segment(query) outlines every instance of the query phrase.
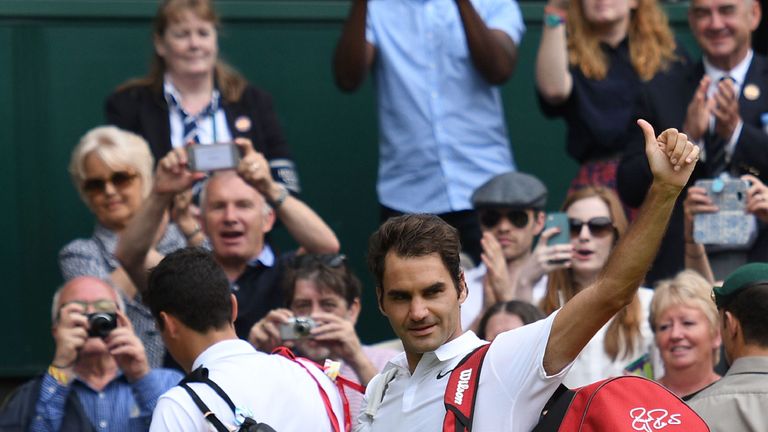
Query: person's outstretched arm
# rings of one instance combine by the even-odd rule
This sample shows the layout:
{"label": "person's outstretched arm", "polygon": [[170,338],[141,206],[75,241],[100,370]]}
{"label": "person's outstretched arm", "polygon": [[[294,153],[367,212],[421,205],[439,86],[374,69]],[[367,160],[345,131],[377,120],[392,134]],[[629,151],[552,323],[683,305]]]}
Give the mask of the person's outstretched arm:
{"label": "person's outstretched arm", "polygon": [[645,139],[645,150],[653,176],[653,181],[637,218],[617,244],[595,283],[582,291],[566,304],[555,318],[544,356],[544,369],[549,374],[555,374],[572,362],[597,331],[621,309],[631,302],[657,252],[676,200],[691,175],[699,154],[699,148],[687,140],[687,136],[674,129],[668,129],[656,137],[651,125],[643,120],[639,120]]}

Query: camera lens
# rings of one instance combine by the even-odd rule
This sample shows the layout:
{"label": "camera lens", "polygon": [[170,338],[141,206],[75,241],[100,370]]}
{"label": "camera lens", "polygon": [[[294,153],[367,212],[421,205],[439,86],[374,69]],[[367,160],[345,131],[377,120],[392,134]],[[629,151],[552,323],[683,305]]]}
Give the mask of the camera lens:
{"label": "camera lens", "polygon": [[294,327],[296,334],[300,336],[301,337],[305,337],[309,336],[311,328],[311,323],[302,320],[300,321],[297,320]]}
{"label": "camera lens", "polygon": [[108,336],[111,331],[117,327],[116,317],[116,313],[104,313],[101,312],[97,313],[93,313],[88,315],[89,330],[88,335],[91,337],[97,337],[104,338]]}

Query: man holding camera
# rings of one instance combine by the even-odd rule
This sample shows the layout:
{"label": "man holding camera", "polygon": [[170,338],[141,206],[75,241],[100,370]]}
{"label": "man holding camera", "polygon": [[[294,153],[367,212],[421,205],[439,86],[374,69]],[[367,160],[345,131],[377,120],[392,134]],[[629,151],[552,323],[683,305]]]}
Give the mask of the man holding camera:
{"label": "man holding camera", "polygon": [[158,397],[178,382],[183,377],[178,372],[164,369],[150,369],[142,343],[136,335],[122,308],[122,302],[113,288],[101,280],[93,277],[78,277],[70,281],[57,291],[53,298],[52,313],[52,332],[56,345],[54,357],[46,373],[22,386],[8,403],[0,415],[0,430],[49,431],[94,431],[98,430],[147,431]]}
{"label": "man holding camera", "polygon": [[[395,350],[362,345],[354,327],[361,310],[361,283],[346,265],[344,255],[309,255],[297,256],[287,270],[284,286],[288,308],[275,309],[254,325],[250,333],[249,340],[259,351],[270,352],[280,345],[291,346],[297,354],[322,365],[329,360],[340,361],[340,374],[364,386],[385,366],[387,361],[399,353]],[[352,415],[358,414],[363,395],[354,389],[344,388]]]}
{"label": "man holding camera", "polygon": [[[239,304],[239,311],[235,326],[238,336],[246,340],[251,327],[271,310],[284,304],[280,285],[286,262],[293,254],[277,256],[264,237],[272,228],[277,217],[305,253],[334,253],[338,251],[339,243],[334,233],[314,211],[301,201],[289,194],[286,188],[272,178],[267,161],[262,154],[255,151],[248,139],[238,138],[234,141],[243,156],[235,170],[217,171],[208,179],[201,196],[201,213],[202,231],[208,236],[214,257],[226,274]],[[154,185],[141,210],[122,234],[115,254],[140,291],[146,288],[146,256],[164,213],[171,205],[174,195],[190,188],[194,182],[204,178],[204,173],[189,171],[187,151],[181,147],[170,151],[158,164]]]}

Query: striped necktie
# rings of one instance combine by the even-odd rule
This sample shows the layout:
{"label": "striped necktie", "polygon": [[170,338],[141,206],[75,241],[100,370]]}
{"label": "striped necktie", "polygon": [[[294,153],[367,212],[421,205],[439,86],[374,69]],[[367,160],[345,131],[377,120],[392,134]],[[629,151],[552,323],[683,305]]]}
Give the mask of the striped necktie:
{"label": "striped necktie", "polygon": [[[219,107],[219,92],[214,90],[210,103],[196,115],[191,115],[185,111],[176,97],[170,93],[167,94],[171,105],[179,111],[183,126],[183,138],[182,143],[194,142],[200,144],[199,131],[199,122],[206,117],[210,116],[212,122],[216,122],[214,116]],[[216,137],[213,137],[212,143],[216,141]]]}

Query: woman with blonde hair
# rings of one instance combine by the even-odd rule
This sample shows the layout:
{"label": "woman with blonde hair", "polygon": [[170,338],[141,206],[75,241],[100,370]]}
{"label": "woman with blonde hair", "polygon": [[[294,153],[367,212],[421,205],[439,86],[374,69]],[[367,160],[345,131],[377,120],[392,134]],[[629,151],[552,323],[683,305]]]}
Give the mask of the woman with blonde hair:
{"label": "woman with blonde hair", "polygon": [[255,149],[269,161],[273,177],[293,192],[298,192],[298,180],[289,148],[282,134],[269,94],[250,85],[242,75],[219,58],[218,39],[219,19],[211,0],[162,0],[153,22],[154,55],[148,76],[123,83],[106,101],[106,117],[109,123],[143,136],[149,144],[155,158],[159,160],[173,148],[180,147],[192,142],[203,144],[230,142],[239,137],[249,138]]}
{"label": "woman with blonde hair", "polygon": [[[578,293],[595,282],[606,263],[614,246],[627,229],[628,223],[617,195],[608,188],[588,186],[572,192],[567,196],[562,208],[567,213],[569,220],[572,251],[572,257],[567,267],[550,273],[547,285],[547,292],[541,303],[541,308],[545,314],[549,314],[561,307]],[[633,302],[622,310],[608,323],[600,329],[579,355],[563,383],[570,387],[579,387],[605,378],[622,375],[628,372],[649,375],[652,368],[653,335],[648,322],[648,311],[653,292],[646,288],[640,288]]]}
{"label": "woman with blonde hair", "polygon": [[633,106],[640,92],[641,84],[668,68],[673,61],[686,56],[676,52],[677,46],[666,17],[655,0],[549,0],[545,10],[544,24],[536,62],[536,84],[541,108],[547,117],[562,117],[567,125],[566,147],[568,154],[582,165],[570,189],[591,185],[602,185],[615,189],[616,168],[624,147],[622,136],[631,122]]}
{"label": "woman with blonde hair", "polygon": [[[64,279],[69,280],[79,276],[93,276],[110,282],[122,295],[126,305],[126,312],[145,347],[150,366],[161,366],[164,353],[163,343],[150,312],[141,302],[135,287],[114,255],[120,234],[140,209],[145,198],[149,195],[153,182],[153,167],[154,161],[146,141],[138,135],[110,126],[101,126],[88,131],[73,150],[70,158],[69,171],[73,183],[83,201],[95,216],[96,226],[90,238],[76,239],[64,246],[59,253],[59,265]],[[176,218],[180,225],[171,223],[160,229],[154,246],[148,256],[149,265],[156,264],[168,253],[190,244],[199,245],[205,240],[192,213],[180,211],[177,207]]]}
{"label": "woman with blonde hair", "polygon": [[721,341],[717,308],[711,298],[712,286],[707,280],[693,270],[687,270],[680,273],[673,278],[661,281],[657,284],[651,304],[649,320],[655,336],[655,340],[664,368],[664,375],[656,380],[680,397],[688,397],[721,378],[713,369],[719,360]]}

